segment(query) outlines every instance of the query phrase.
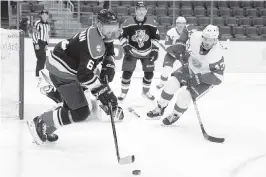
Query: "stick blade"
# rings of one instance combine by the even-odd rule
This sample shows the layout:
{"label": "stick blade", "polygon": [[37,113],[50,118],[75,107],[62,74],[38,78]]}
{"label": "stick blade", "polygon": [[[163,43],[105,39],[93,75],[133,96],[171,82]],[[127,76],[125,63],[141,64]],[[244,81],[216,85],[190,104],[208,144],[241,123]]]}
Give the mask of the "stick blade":
{"label": "stick blade", "polygon": [[225,140],[225,138],[221,138],[215,137],[208,135],[203,126],[201,124],[201,128],[204,138],[209,141],[217,143],[223,143]]}
{"label": "stick blade", "polygon": [[225,138],[212,137],[212,136],[206,134],[205,136],[204,134],[205,139],[207,139],[209,141],[217,143],[223,143],[225,140]]}
{"label": "stick blade", "polygon": [[130,155],[119,159],[119,162],[117,162],[121,165],[129,164],[134,162],[135,160],[135,156],[134,155]]}

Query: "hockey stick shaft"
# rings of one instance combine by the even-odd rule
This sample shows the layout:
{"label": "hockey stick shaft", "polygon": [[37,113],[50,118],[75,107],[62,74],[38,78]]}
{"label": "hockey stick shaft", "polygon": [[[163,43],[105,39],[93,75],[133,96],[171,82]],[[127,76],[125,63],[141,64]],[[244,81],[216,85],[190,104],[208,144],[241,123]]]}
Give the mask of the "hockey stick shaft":
{"label": "hockey stick shaft", "polygon": [[110,112],[110,116],[111,120],[112,129],[114,141],[116,152],[116,154],[118,162],[120,161],[120,157],[118,143],[116,131],[115,125],[112,112],[112,107],[111,103],[108,103],[108,108]]}
{"label": "hockey stick shaft", "polygon": [[[190,94],[191,98],[193,102],[194,107],[197,117],[197,118],[199,122],[202,133],[205,139],[209,141],[219,143],[223,143],[225,139],[223,138],[219,138],[208,135],[206,131],[205,130],[200,114],[196,100],[196,99],[194,96],[193,98],[191,86],[189,80],[188,82],[188,87],[187,87]],[[180,62],[181,60],[182,67],[184,67],[184,63],[182,55],[180,57]],[[189,73],[189,77],[192,78],[192,71],[188,68]]]}
{"label": "hockey stick shaft", "polygon": [[122,165],[132,163],[135,161],[135,157],[134,155],[130,155],[122,158],[120,156],[118,143],[116,129],[114,119],[113,117],[112,106],[110,102],[108,104],[108,108],[110,112],[110,116],[111,120],[112,129],[114,141],[116,152],[117,159],[118,163]]}
{"label": "hockey stick shaft", "polygon": [[226,140],[223,138],[219,138],[208,135],[207,132],[206,132],[203,124],[202,121],[199,111],[196,100],[192,95],[190,89],[189,92],[190,92],[194,107],[196,113],[201,129],[203,135],[205,139],[210,141],[213,142],[220,143],[222,143]]}
{"label": "hockey stick shaft", "polygon": [[[117,159],[118,163],[122,165],[132,163],[135,161],[135,156],[133,155],[128,156],[121,158],[120,156],[118,143],[116,129],[114,119],[113,117],[112,104],[111,102],[108,102],[108,107],[110,115],[112,128],[113,135],[115,147]],[[104,77],[106,78],[106,82],[108,83],[108,76]]]}

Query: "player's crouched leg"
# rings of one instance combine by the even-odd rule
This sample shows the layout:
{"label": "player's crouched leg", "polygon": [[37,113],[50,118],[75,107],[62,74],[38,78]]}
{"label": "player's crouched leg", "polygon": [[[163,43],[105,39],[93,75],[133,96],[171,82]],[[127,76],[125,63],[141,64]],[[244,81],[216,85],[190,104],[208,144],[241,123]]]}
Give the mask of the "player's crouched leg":
{"label": "player's crouched leg", "polygon": [[[43,138],[42,141],[45,142],[46,140],[50,142],[53,142],[58,140],[58,136],[54,132],[61,127],[67,125],[74,123],[77,123],[86,120],[89,115],[90,115],[90,111],[88,106],[85,106],[74,110],[70,110],[67,106],[63,105],[65,106],[60,106],[53,110],[44,113],[40,116],[36,118],[43,124],[41,125],[46,127],[41,130],[40,130],[38,134],[45,137],[46,135],[46,139]],[[37,144],[42,144],[40,143],[39,143]]]}
{"label": "player's crouched leg", "polygon": [[170,115],[163,119],[163,124],[168,125],[170,125],[174,123],[185,113],[189,106],[191,101],[191,97],[198,99],[208,92],[213,86],[212,86],[208,84],[202,83],[198,85],[191,85],[191,89],[184,87],[178,92],[177,99],[175,104],[174,109]]}
{"label": "player's crouched leg", "polygon": [[180,84],[177,78],[175,77],[171,77],[166,83],[162,92],[161,95],[160,99],[158,100],[158,104],[156,108],[148,112],[147,115],[150,118],[154,118],[152,119],[162,116],[164,113],[164,111],[167,106],[173,97],[174,95],[180,87]]}

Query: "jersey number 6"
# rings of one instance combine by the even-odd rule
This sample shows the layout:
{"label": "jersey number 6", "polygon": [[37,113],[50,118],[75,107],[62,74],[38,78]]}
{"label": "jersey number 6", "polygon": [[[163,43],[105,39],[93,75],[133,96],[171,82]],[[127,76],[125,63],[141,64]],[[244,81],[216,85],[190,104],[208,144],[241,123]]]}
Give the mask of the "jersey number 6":
{"label": "jersey number 6", "polygon": [[92,70],[94,65],[94,61],[93,60],[89,60],[88,65],[87,63],[87,68],[90,70]]}

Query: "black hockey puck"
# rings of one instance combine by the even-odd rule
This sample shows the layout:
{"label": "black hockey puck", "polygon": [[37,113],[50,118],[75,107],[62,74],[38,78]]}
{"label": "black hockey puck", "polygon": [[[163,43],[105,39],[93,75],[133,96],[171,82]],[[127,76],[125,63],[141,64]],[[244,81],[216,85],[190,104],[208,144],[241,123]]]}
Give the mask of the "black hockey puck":
{"label": "black hockey puck", "polygon": [[134,170],[132,171],[133,175],[140,175],[141,174],[141,170]]}

